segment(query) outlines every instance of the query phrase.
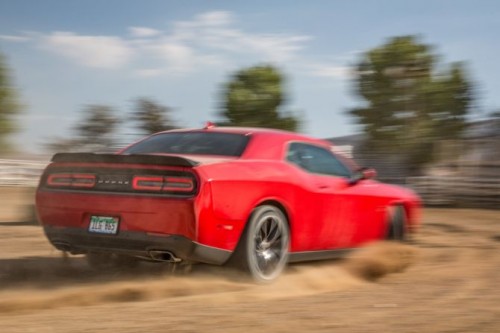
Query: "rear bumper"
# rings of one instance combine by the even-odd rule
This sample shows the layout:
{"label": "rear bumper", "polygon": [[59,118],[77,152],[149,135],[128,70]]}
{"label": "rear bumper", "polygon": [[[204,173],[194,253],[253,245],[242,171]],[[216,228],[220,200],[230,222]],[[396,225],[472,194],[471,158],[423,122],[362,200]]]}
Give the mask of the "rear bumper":
{"label": "rear bumper", "polygon": [[149,251],[166,251],[170,252],[180,259],[193,262],[198,262],[221,265],[227,261],[233,252],[200,244],[180,235],[167,235],[163,236],[151,235],[144,232],[132,231],[122,231],[117,235],[103,235],[90,233],[85,229],[69,227],[54,227],[47,224],[44,228],[45,234],[54,247],[60,250],[70,252],[75,254],[84,253],[91,251],[99,251],[131,255],[141,257],[150,258]]}

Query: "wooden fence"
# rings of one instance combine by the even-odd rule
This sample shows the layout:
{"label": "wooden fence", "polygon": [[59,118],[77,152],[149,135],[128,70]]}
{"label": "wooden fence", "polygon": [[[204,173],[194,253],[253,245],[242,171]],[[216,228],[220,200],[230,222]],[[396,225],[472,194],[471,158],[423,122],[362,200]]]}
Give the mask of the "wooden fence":
{"label": "wooden fence", "polygon": [[419,177],[410,177],[406,179],[406,184],[421,196],[425,205],[433,206],[440,205],[468,207],[500,208],[500,179],[493,177],[488,178],[471,176],[467,177],[437,176],[423,176]]}
{"label": "wooden fence", "polygon": [[0,159],[0,186],[14,186],[33,187],[37,185],[41,174],[48,162],[21,160],[14,160]]}

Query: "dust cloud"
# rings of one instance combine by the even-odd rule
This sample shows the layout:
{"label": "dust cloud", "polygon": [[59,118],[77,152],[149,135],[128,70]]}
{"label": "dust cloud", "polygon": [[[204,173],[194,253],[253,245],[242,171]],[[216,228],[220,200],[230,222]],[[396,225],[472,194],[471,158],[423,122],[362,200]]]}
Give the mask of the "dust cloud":
{"label": "dust cloud", "polygon": [[163,265],[144,263],[133,269],[91,270],[82,256],[63,257],[49,245],[41,227],[0,223],[0,325],[2,332],[16,333],[33,332],[47,333],[62,332],[222,332],[330,332],[498,332],[500,325],[500,295],[497,291],[500,272],[499,211],[495,210],[426,208],[423,213],[422,227],[409,244],[376,243],[354,251],[346,259],[290,265],[284,275],[271,285],[257,285],[223,267],[196,265],[189,275],[178,270],[174,275]]}
{"label": "dust cloud", "polygon": [[317,262],[290,266],[285,274],[272,284],[266,285],[255,285],[239,273],[220,267],[199,265],[191,274],[173,275],[157,264],[145,264],[133,269],[120,271],[114,270],[97,272],[88,268],[83,258],[37,258],[17,259],[6,263],[0,274],[0,315],[13,313],[64,307],[80,307],[123,302],[140,302],[182,297],[208,297],[224,302],[239,301],[243,299],[268,300],[337,291],[362,286],[388,274],[404,271],[416,258],[416,249],[410,246],[396,243],[382,242],[372,244],[352,252],[350,256],[342,260]]}

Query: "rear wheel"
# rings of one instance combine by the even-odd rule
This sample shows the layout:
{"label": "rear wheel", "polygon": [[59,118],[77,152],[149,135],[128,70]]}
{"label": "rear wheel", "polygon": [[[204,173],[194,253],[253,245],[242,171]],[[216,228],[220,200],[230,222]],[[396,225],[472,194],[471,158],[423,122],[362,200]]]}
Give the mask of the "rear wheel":
{"label": "rear wheel", "polygon": [[396,205],[389,208],[389,213],[388,230],[387,239],[397,241],[406,241],[406,213],[404,207],[400,205]]}
{"label": "rear wheel", "polygon": [[274,206],[268,205],[264,205],[258,207],[254,210],[233,256],[232,263],[239,266],[249,273],[252,278],[258,282],[269,282],[277,278],[283,270],[287,262],[288,257],[289,237],[289,230],[287,220],[285,216],[281,210]]}

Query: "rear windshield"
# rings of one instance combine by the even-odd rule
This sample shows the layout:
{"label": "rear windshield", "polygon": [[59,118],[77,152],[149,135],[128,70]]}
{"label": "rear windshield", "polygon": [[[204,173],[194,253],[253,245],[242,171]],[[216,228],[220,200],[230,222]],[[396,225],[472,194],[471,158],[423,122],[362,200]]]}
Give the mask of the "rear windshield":
{"label": "rear windshield", "polygon": [[247,145],[249,137],[244,135],[231,133],[197,132],[173,132],[169,133],[158,134],[141,141],[122,152],[124,154],[149,154],[147,153],[184,154],[214,155],[229,156],[241,156]]}

